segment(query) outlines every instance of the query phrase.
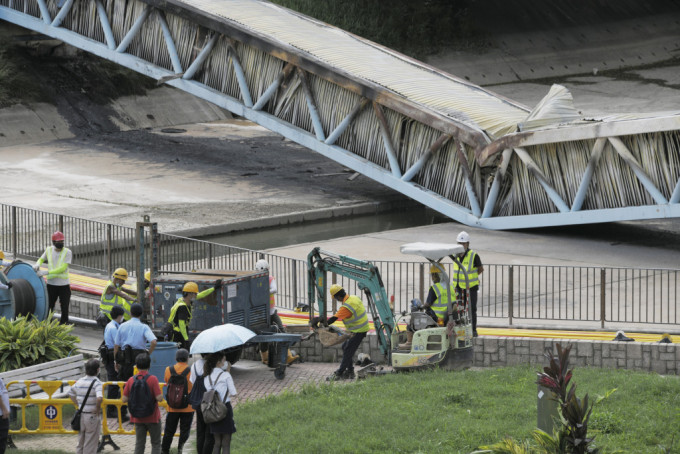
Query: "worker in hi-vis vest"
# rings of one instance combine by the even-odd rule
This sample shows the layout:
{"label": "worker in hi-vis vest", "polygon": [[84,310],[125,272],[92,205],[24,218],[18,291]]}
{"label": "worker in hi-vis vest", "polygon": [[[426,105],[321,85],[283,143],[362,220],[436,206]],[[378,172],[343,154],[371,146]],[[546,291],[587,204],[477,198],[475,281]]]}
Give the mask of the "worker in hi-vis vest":
{"label": "worker in hi-vis vest", "polygon": [[[268,262],[263,259],[256,261],[255,268],[258,271],[267,271],[269,274],[269,305],[271,321],[277,328],[280,333],[285,333],[285,328],[276,308],[275,301],[275,295],[277,292],[277,285],[275,277],[269,273],[270,269]],[[262,362],[267,365],[269,364],[269,343],[260,343],[260,353]],[[299,359],[299,355],[294,354],[290,349],[288,349],[286,362],[289,365]]]}
{"label": "worker in hi-vis vest", "polygon": [[[359,297],[352,295],[348,295],[342,287],[337,284],[333,284],[329,290],[332,297],[342,304],[335,314],[326,321],[328,325],[333,324],[337,319],[342,320],[347,330],[351,333],[351,337],[342,344],[343,355],[340,366],[334,373],[327,377],[327,381],[333,381],[341,379],[355,379],[353,361],[353,357],[369,330],[369,322],[367,313],[362,301]],[[314,328],[318,327],[319,317],[314,317],[312,325]]]}
{"label": "worker in hi-vis vest", "polygon": [[173,329],[173,333],[172,342],[180,343],[179,348],[184,348],[189,350],[189,343],[188,328],[190,324],[192,316],[192,305],[195,300],[205,298],[221,287],[222,283],[222,279],[217,279],[215,286],[198,293],[198,285],[194,282],[187,282],[183,287],[183,296],[177,300],[171,309],[170,315],[167,322],[171,324]]}
{"label": "worker in hi-vis vest", "polygon": [[43,254],[32,267],[38,272],[43,262],[47,261],[48,267],[47,273],[41,271],[41,276],[46,274],[49,309],[51,313],[54,309],[58,299],[61,307],[61,313],[60,324],[66,324],[70,321],[68,316],[71,294],[69,275],[69,266],[72,261],[72,251],[64,246],[65,236],[61,231],[55,231],[52,236],[52,246],[48,246]]}
{"label": "worker in hi-vis vest", "polygon": [[112,275],[112,279],[107,282],[101,296],[100,303],[100,312],[106,317],[105,324],[111,321],[111,311],[114,306],[122,307],[124,314],[124,320],[128,321],[131,317],[130,310],[130,306],[134,302],[137,295],[136,291],[122,287],[128,279],[128,273],[126,269],[122,268],[117,268]]}
{"label": "worker in hi-vis vest", "polygon": [[469,248],[470,238],[468,232],[462,231],[457,237],[457,242],[465,248],[465,252],[457,256],[463,267],[467,272],[467,282],[465,277],[465,273],[461,272],[460,267],[454,262],[452,285],[458,293],[465,293],[461,290],[467,289],[469,294],[470,312],[472,320],[473,336],[477,338],[477,304],[479,285],[480,281],[479,276],[483,273],[484,269],[481,259],[477,253]]}

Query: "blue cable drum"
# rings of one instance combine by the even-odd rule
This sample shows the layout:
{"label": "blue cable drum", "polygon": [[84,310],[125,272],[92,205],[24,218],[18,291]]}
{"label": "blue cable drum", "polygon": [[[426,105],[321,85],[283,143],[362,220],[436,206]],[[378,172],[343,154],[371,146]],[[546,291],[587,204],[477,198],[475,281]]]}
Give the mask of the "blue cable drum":
{"label": "blue cable drum", "polygon": [[[15,308],[13,292],[9,289],[0,289],[0,318],[14,319],[15,314]],[[8,281],[4,274],[5,273],[0,272],[0,280],[3,284],[7,284]]]}
{"label": "blue cable drum", "polygon": [[24,315],[31,314],[41,321],[47,318],[49,310],[48,297],[46,285],[42,277],[38,276],[31,266],[27,263],[19,261],[14,261],[5,271],[6,277],[12,282],[13,286],[11,290],[14,302],[12,310],[11,319],[18,315]]}

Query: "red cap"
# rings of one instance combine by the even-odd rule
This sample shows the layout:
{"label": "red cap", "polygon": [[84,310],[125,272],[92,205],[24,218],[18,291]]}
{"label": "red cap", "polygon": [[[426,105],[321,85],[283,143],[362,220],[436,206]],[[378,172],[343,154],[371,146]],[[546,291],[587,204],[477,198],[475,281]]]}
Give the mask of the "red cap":
{"label": "red cap", "polygon": [[53,242],[54,241],[64,241],[65,239],[65,238],[64,234],[60,231],[57,231],[53,233],[51,238]]}

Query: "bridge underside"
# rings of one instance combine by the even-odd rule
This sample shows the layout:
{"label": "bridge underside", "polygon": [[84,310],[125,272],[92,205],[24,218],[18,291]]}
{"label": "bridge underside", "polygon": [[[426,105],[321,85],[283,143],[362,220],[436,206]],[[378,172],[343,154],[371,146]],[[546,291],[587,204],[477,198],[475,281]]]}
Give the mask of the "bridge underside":
{"label": "bridge underside", "polygon": [[161,1],[151,0],[0,0],[0,19],[68,43],[211,102],[263,126],[398,191],[462,223],[493,229],[504,229],[672,217],[680,217],[680,116],[675,115],[584,120],[542,105],[531,111],[523,106],[365,40],[274,5],[253,0]]}

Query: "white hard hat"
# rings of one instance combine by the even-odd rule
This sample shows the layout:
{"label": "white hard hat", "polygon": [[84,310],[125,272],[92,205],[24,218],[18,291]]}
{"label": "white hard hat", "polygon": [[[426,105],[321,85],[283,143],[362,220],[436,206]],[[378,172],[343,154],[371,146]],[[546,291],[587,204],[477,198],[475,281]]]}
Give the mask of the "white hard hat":
{"label": "white hard hat", "polygon": [[470,241],[470,237],[468,233],[464,231],[463,231],[459,233],[457,237],[457,242],[460,243],[469,243]]}
{"label": "white hard hat", "polygon": [[267,261],[263,259],[261,259],[256,262],[255,267],[256,270],[267,270],[269,269],[269,265]]}

